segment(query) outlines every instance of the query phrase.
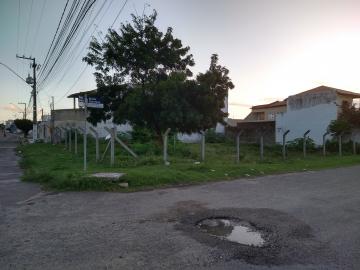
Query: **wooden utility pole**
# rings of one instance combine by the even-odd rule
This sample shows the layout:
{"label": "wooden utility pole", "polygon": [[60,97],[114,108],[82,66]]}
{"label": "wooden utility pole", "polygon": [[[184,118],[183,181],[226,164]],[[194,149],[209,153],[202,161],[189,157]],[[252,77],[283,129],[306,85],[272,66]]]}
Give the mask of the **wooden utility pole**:
{"label": "wooden utility pole", "polygon": [[36,69],[37,65],[35,59],[36,58],[21,56],[16,55],[17,59],[18,58],[29,60],[32,61],[32,65],[31,66],[33,69],[33,77],[28,77],[26,81],[27,83],[32,85],[33,89],[32,91],[33,107],[33,138],[34,142],[36,141],[37,137],[37,99],[36,80]]}

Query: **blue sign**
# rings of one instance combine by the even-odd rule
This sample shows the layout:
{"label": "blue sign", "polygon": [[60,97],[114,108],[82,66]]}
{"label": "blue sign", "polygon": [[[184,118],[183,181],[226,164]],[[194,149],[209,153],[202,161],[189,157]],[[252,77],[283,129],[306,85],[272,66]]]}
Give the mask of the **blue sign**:
{"label": "blue sign", "polygon": [[[87,97],[86,106],[88,108],[97,108],[101,109],[104,108],[104,105],[103,105],[98,97]],[[85,97],[83,96],[79,96],[78,99],[78,103],[79,107],[85,107]]]}

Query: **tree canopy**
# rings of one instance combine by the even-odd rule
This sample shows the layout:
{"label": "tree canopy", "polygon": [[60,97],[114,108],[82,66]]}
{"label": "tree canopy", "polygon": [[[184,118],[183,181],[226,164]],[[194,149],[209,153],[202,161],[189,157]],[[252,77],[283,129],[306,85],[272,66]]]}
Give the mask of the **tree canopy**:
{"label": "tree canopy", "polygon": [[25,119],[16,119],[15,118],[14,123],[18,129],[19,129],[24,133],[24,137],[28,137],[27,136],[29,132],[29,131],[33,129],[33,122],[31,120]]}
{"label": "tree canopy", "polygon": [[332,134],[337,136],[341,134],[351,133],[352,130],[356,129],[360,129],[360,109],[352,105],[347,102],[343,102],[341,106],[341,111],[337,120],[333,120],[329,125],[329,129]]}
{"label": "tree canopy", "polygon": [[90,44],[88,53],[83,60],[96,68],[95,76],[97,85],[97,95],[101,97],[104,104],[104,110],[91,110],[89,121],[95,124],[100,121],[112,118],[115,123],[119,124],[128,122],[134,126],[144,127],[152,130],[161,138],[162,133],[168,128],[177,131],[187,133],[196,132],[213,127],[227,116],[221,109],[225,106],[224,102],[229,89],[234,88],[227,69],[218,64],[218,58],[216,54],[212,55],[209,69],[193,78],[190,69],[194,64],[193,56],[189,52],[190,48],[183,46],[181,40],[174,37],[172,28],[168,27],[165,33],[161,32],[155,25],[157,14],[155,10],[151,15],[136,16],[132,14],[132,21],[121,25],[119,30],[109,29],[103,41],[93,38]]}

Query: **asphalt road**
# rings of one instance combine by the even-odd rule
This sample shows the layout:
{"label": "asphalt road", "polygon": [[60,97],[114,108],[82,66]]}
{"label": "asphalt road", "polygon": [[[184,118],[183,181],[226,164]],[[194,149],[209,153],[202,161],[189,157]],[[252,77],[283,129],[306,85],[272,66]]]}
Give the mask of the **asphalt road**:
{"label": "asphalt road", "polygon": [[[16,167],[16,159],[8,148],[0,148],[1,172],[9,175],[1,174],[0,195],[1,208],[0,219],[0,269],[245,269],[296,269],[342,269],[360,269],[360,166],[321,171],[279,175],[194,186],[125,194],[121,193],[86,192],[49,193],[41,191],[35,186],[17,182],[19,171]],[[194,225],[198,220],[211,216],[233,216],[249,221],[268,232],[268,246],[261,248],[246,247],[216,239],[201,232]]]}

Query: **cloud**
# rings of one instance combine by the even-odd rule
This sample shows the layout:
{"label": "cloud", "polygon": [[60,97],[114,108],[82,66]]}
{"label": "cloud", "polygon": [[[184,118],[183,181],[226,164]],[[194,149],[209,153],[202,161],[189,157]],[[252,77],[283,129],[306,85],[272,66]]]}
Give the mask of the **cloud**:
{"label": "cloud", "polygon": [[21,112],[22,110],[20,108],[13,104],[8,104],[4,106],[3,105],[2,109],[13,112]]}
{"label": "cloud", "polygon": [[278,97],[270,97],[266,98],[262,98],[261,100],[265,103],[269,103],[277,101],[281,101],[285,99],[284,98]]}
{"label": "cloud", "polygon": [[253,106],[253,105],[246,104],[235,102],[229,102],[229,106],[231,106],[244,107],[249,108]]}

